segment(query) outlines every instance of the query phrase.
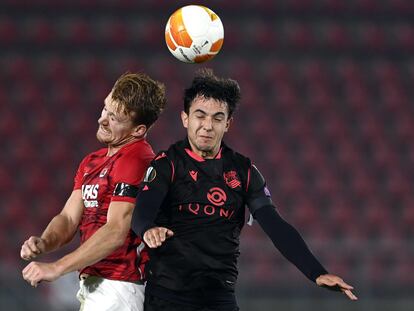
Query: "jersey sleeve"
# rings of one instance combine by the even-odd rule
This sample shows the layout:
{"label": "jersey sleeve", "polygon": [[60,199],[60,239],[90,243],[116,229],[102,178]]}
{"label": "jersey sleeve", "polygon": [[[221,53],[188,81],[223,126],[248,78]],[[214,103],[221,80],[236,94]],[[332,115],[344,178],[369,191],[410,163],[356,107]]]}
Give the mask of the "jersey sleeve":
{"label": "jersey sleeve", "polygon": [[265,206],[273,205],[270,192],[268,189],[264,178],[254,164],[250,169],[249,176],[249,180],[247,192],[247,198],[246,202],[250,212],[254,217],[257,210]]}
{"label": "jersey sleeve", "polygon": [[74,183],[73,190],[77,190],[82,188],[83,180],[85,169],[85,164],[87,163],[89,156],[86,156],[81,162],[78,167],[76,174],[74,178]]}
{"label": "jersey sleeve", "polygon": [[162,204],[167,195],[172,181],[174,177],[174,165],[163,152],[152,161],[145,175],[144,181],[141,185],[137,196],[136,205],[133,213],[131,227],[134,232],[138,235],[143,235],[144,232],[150,228],[155,226],[155,220]]}
{"label": "jersey sleeve", "polygon": [[131,154],[122,155],[115,163],[113,168],[112,179],[111,183],[113,183],[114,187],[114,191],[111,198],[111,202],[115,201],[120,202],[126,202],[135,203],[137,192],[138,194],[138,187],[141,182],[148,167],[151,161],[151,157],[146,156],[146,157],[139,156],[135,153],[129,153]]}
{"label": "jersey sleeve", "polygon": [[282,254],[286,258],[291,262],[307,277],[314,282],[318,276],[328,273],[324,267],[323,267],[312,253],[299,233],[296,229],[282,218],[277,211],[272,202],[270,192],[267,187],[264,178],[253,164],[250,173],[250,182],[248,186],[248,193],[247,204],[250,211],[261,227],[271,240],[275,246]]}

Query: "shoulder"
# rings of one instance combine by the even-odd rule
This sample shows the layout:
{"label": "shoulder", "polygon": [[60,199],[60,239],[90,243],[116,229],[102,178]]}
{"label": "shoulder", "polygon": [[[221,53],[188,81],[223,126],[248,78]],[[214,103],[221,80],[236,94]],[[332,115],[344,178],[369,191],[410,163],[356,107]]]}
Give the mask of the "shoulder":
{"label": "shoulder", "polygon": [[118,161],[139,162],[144,162],[148,164],[150,163],[150,162],[154,157],[154,153],[152,148],[150,144],[144,140],[140,140],[142,141],[135,142],[125,148],[121,149],[119,154]]}
{"label": "shoulder", "polygon": [[107,148],[101,148],[101,149],[94,151],[88,154],[81,160],[80,165],[83,165],[97,158],[101,158],[105,156],[107,152]]}
{"label": "shoulder", "polygon": [[88,158],[92,158],[104,156],[107,154],[108,149],[106,148],[103,148],[99,149],[90,153],[87,156],[86,155],[84,159]]}
{"label": "shoulder", "polygon": [[173,166],[173,163],[171,159],[171,155],[167,153],[169,152],[167,151],[161,151],[157,153],[151,162],[151,166],[155,166],[159,167],[170,168]]}
{"label": "shoulder", "polygon": [[150,158],[154,157],[154,153],[152,148],[150,144],[144,139],[131,143],[132,144],[126,146],[120,150],[121,155],[124,156],[135,156],[141,158],[152,157]]}
{"label": "shoulder", "polygon": [[223,153],[225,154],[238,164],[238,165],[248,169],[250,168],[252,164],[250,158],[236,151],[235,151],[229,147],[227,145],[223,144]]}

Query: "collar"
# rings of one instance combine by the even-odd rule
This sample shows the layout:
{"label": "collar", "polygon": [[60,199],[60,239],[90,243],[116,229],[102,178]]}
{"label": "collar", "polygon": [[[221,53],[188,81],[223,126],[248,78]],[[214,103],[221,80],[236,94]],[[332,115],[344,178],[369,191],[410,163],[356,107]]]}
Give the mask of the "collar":
{"label": "collar", "polygon": [[[191,146],[188,140],[188,136],[184,141],[184,149],[187,154],[192,158],[198,162],[203,162],[207,159],[205,159],[191,150]],[[221,159],[222,155],[222,150],[224,145],[223,142],[219,150],[219,151],[213,159]]]}

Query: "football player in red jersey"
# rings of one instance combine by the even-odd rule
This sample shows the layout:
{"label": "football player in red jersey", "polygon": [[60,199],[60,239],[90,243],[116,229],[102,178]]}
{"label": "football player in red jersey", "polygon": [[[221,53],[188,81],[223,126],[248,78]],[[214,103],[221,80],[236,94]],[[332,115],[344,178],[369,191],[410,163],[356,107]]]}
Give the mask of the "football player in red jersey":
{"label": "football player in red jersey", "polygon": [[86,156],[80,164],[74,182],[73,191],[61,212],[54,217],[40,236],[31,236],[23,243],[20,255],[25,260],[33,260],[40,254],[54,251],[71,241],[79,227],[81,244],[77,249],[56,261],[49,263],[33,261],[22,270],[23,279],[35,287],[42,281],[53,281],[65,274],[76,270],[80,270],[80,289],[77,296],[81,303],[82,310],[142,310],[144,297],[144,272],[143,267],[148,258],[143,241],[130,230],[131,219],[138,187],[150,162],[154,155],[153,150],[146,140],[146,134],[165,107],[166,101],[164,85],[143,74],[124,74],[118,79],[104,102],[104,106],[98,122],[97,140],[107,146]]}

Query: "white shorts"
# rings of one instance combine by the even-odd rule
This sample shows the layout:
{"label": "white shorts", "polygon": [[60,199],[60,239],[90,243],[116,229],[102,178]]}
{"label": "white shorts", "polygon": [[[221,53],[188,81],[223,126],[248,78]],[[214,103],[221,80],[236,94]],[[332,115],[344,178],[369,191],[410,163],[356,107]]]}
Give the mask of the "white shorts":
{"label": "white shorts", "polygon": [[77,299],[81,302],[80,311],[94,311],[98,310],[107,311],[143,311],[144,307],[144,297],[145,285],[131,282],[111,280],[89,275],[87,278],[80,280],[80,288],[77,294]]}

